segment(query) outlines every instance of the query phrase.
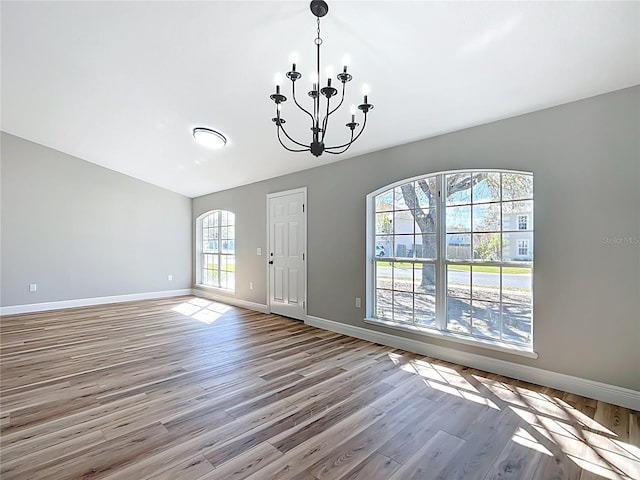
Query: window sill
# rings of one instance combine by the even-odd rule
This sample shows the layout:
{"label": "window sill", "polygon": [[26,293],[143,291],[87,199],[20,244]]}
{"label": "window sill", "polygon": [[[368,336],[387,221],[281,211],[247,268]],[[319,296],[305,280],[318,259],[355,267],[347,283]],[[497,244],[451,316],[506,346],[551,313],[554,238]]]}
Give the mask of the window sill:
{"label": "window sill", "polygon": [[364,318],[365,323],[382,326],[398,330],[410,332],[430,337],[443,339],[444,340],[502,352],[521,356],[529,358],[538,358],[538,354],[534,351],[524,346],[519,346],[482,338],[471,338],[468,336],[445,331],[423,328],[411,325],[401,325],[391,322],[373,318]]}
{"label": "window sill", "polygon": [[195,288],[207,291],[216,292],[235,295],[235,290],[226,289],[217,287],[213,287],[208,285],[200,284],[195,284]]}

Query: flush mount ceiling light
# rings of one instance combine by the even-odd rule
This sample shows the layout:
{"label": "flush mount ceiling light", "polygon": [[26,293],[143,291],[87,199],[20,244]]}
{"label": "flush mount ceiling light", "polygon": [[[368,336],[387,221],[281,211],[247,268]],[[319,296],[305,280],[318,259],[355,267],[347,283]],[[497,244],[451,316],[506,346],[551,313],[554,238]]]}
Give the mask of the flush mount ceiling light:
{"label": "flush mount ceiling light", "polygon": [[218,132],[208,128],[199,127],[193,129],[193,136],[197,143],[211,149],[219,149],[225,146],[227,141],[226,137],[222,134]]}
{"label": "flush mount ceiling light", "polygon": [[[374,108],[368,101],[368,91],[363,88],[364,102],[357,107],[364,115],[362,126],[356,134],[355,130],[360,124],[355,121],[355,106],[351,106],[351,121],[345,124],[350,131],[350,140],[346,143],[334,146],[325,146],[324,142],[328,124],[329,116],[341,107],[344,102],[346,83],[352,80],[352,75],[347,72],[346,61],[341,73],[335,77],[342,83],[342,92],[340,102],[335,108],[330,109],[330,99],[338,94],[338,90],[331,85],[333,73],[327,73],[327,83],[325,87],[320,88],[320,48],[323,41],[320,35],[320,18],[328,14],[328,4],[322,0],[313,0],[310,4],[310,10],[317,19],[317,36],[314,42],[316,46],[316,69],[312,83],[312,89],[308,93],[313,102],[313,113],[301,106],[298,102],[295,89],[296,81],[302,79],[302,74],[296,70],[296,63],[292,64],[292,70],[286,73],[286,77],[291,81],[293,99],[296,106],[310,117],[311,121],[312,141],[309,145],[294,140],[286,131],[284,127],[286,121],[281,115],[281,106],[288,99],[280,91],[281,76],[276,74],[276,92],[270,96],[276,105],[276,117],[272,119],[277,128],[277,137],[280,143],[286,150],[294,152],[310,152],[317,157],[324,153],[339,154],[343,153],[360,137],[366,125],[368,111]],[[281,131],[286,137],[289,144],[295,147],[291,148],[284,143],[281,137]],[[321,108],[321,95],[326,98],[326,109]],[[304,148],[295,148],[296,145]],[[321,119],[323,111],[325,116]]]}

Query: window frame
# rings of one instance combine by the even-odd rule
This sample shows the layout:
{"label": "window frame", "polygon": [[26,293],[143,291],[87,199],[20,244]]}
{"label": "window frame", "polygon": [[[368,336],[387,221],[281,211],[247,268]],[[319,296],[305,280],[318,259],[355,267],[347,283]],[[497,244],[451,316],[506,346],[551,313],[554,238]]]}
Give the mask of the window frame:
{"label": "window frame", "polygon": [[[445,175],[464,173],[491,173],[531,175],[533,181],[533,172],[499,169],[463,169],[437,172],[406,178],[384,186],[368,194],[366,200],[366,300],[365,323],[373,324],[457,342],[515,354],[531,358],[537,358],[537,354],[534,350],[533,287],[533,261],[517,261],[481,262],[472,258],[468,261],[448,260],[444,249],[447,245]],[[398,257],[393,255],[382,257],[377,256],[376,233],[376,196],[405,184],[432,177],[436,178],[438,191],[437,204],[436,249],[436,260],[413,258],[409,261],[414,265],[432,262],[435,266],[436,279],[435,298],[435,327],[416,326],[415,324],[404,324],[379,318],[375,316],[377,279],[376,272],[377,262],[381,260],[398,261]],[[447,329],[447,267],[451,264],[465,264],[476,266],[496,266],[500,267],[525,266],[531,269],[531,339],[529,344],[511,343],[501,340],[460,333]],[[513,230],[504,227],[501,220],[500,231],[508,233]],[[500,197],[499,205],[511,200]],[[515,232],[521,231],[516,224]],[[396,291],[392,285],[391,290]]]}
{"label": "window frame", "polygon": [[[227,293],[235,293],[236,289],[235,267],[236,261],[236,251],[235,244],[236,240],[235,231],[236,224],[235,217],[235,213],[229,210],[215,209],[206,212],[197,217],[196,222],[196,286],[199,288],[210,289]],[[209,252],[204,250],[203,245],[203,226],[204,220],[213,215],[217,215],[217,226],[218,234],[217,238],[218,244],[217,252]],[[217,256],[218,285],[212,285],[205,283],[204,276],[205,271],[204,264],[204,255],[213,255]],[[234,266],[233,280],[233,284],[230,288],[227,281],[227,287],[221,285],[221,272],[229,272],[229,270],[224,270],[222,260],[224,256],[225,264],[229,264],[230,257]],[[228,240],[233,240],[233,248],[231,252],[228,251],[224,252],[222,246],[223,241],[222,234],[222,228],[233,227],[233,238]],[[233,224],[228,223],[223,225],[221,220],[223,213],[233,215]]]}

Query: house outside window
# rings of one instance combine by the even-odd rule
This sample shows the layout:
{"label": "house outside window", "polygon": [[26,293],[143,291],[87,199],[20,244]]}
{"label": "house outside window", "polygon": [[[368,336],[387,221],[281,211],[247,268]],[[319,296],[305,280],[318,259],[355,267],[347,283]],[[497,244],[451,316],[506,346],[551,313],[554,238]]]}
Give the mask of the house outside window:
{"label": "house outside window", "polygon": [[518,215],[517,219],[518,223],[518,230],[527,230],[528,226],[528,216],[526,215]]}
{"label": "house outside window", "polygon": [[197,220],[197,266],[196,283],[202,286],[234,291],[235,287],[235,216],[233,212],[222,210],[215,210],[201,215]]}
{"label": "house outside window", "polygon": [[518,252],[518,256],[523,257],[525,257],[529,255],[529,241],[525,239],[523,240],[518,240],[517,243]]}
{"label": "house outside window", "polygon": [[[448,172],[404,180],[371,193],[367,198],[368,211],[367,227],[370,257],[368,276],[367,321],[425,333],[440,332],[469,340],[531,350],[533,329],[532,288],[533,258],[533,228],[529,219],[533,217],[533,175],[525,172],[480,170]],[[520,229],[524,216],[527,230]]]}

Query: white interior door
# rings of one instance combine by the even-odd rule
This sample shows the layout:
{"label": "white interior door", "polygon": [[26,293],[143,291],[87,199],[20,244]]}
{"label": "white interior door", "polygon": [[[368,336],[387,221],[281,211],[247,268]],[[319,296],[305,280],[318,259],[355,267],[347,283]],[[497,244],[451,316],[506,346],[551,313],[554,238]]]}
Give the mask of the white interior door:
{"label": "white interior door", "polygon": [[306,267],[305,263],[306,247],[306,188],[277,193],[267,195],[269,238],[268,258],[269,262],[269,304],[271,312],[293,318],[306,320]]}

